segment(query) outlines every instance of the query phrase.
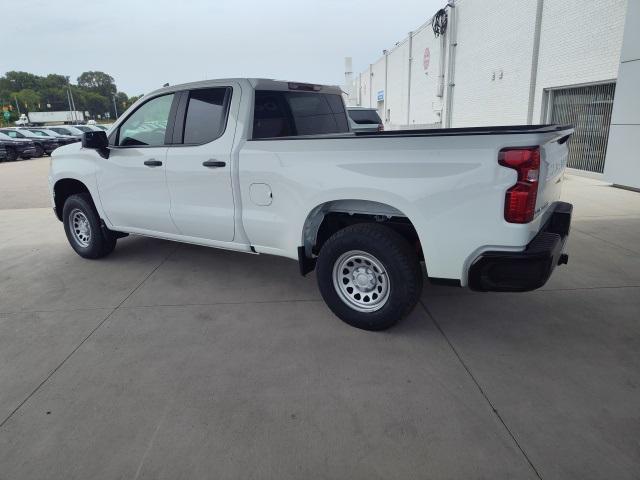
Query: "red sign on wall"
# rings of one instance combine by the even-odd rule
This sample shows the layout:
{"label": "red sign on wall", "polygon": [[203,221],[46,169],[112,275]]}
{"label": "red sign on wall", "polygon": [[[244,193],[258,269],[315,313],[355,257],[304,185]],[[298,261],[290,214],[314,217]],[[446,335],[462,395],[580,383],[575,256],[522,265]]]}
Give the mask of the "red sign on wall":
{"label": "red sign on wall", "polygon": [[429,48],[425,48],[424,54],[423,57],[423,67],[426,75],[428,73],[428,69],[430,62],[430,52]]}

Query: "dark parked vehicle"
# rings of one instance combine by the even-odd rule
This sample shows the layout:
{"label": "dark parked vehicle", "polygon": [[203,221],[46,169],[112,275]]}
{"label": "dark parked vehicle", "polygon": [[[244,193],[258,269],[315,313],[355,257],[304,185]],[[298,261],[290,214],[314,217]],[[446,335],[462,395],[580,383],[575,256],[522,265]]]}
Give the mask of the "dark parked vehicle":
{"label": "dark parked vehicle", "polygon": [[51,137],[41,137],[27,130],[22,130],[10,128],[3,129],[0,129],[0,131],[13,139],[25,139],[30,140],[34,143],[36,151],[34,157],[40,157],[46,154],[48,155],[61,145],[59,141]]}
{"label": "dark parked vehicle", "polygon": [[5,134],[0,131],[0,142],[4,147],[6,151],[7,161],[14,161],[19,158],[28,159],[36,156],[36,150],[34,142],[28,139],[18,138],[13,138]]}
{"label": "dark parked vehicle", "polygon": [[383,123],[375,108],[357,107],[348,107],[347,112],[349,116],[351,130],[356,133],[366,132],[368,133],[380,131],[384,130]]}
{"label": "dark parked vehicle", "polygon": [[61,126],[49,126],[48,129],[59,134],[63,135],[67,135],[75,137],[79,140],[82,140],[83,131],[72,126],[66,125]]}
{"label": "dark parked vehicle", "polygon": [[0,162],[7,160],[7,152],[5,147],[4,144],[0,143]]}
{"label": "dark parked vehicle", "polygon": [[63,135],[48,129],[44,128],[28,128],[29,131],[39,136],[47,138],[51,138],[55,139],[59,141],[61,145],[65,145],[77,142],[81,140],[75,136],[69,135]]}

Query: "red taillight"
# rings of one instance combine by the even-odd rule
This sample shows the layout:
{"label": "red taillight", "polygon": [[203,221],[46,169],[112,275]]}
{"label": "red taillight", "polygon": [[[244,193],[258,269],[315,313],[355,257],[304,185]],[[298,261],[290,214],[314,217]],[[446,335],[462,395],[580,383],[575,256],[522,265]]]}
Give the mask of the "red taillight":
{"label": "red taillight", "polygon": [[498,160],[500,165],[517,170],[517,183],[508,189],[505,196],[505,205],[504,216],[506,221],[512,223],[527,223],[534,219],[536,199],[537,195],[540,164],[540,154],[539,147],[527,147],[523,148],[507,148],[500,150]]}
{"label": "red taillight", "polygon": [[379,125],[378,123],[378,130],[379,132],[384,131],[384,126],[381,122]]}

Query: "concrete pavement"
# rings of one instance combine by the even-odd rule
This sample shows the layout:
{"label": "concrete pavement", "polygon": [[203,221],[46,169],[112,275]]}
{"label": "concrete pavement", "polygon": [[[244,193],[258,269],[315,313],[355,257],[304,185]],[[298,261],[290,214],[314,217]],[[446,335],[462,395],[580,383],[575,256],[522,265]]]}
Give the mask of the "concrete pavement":
{"label": "concrete pavement", "polygon": [[121,239],[113,255],[97,262],[80,259],[67,244],[62,227],[34,188],[42,185],[47,159],[0,165],[0,256],[0,479],[231,478],[457,478],[632,479],[640,469],[640,194],[615,189],[591,180],[569,176],[564,198],[575,203],[575,217],[569,245],[570,265],[558,269],[544,289],[524,294],[479,294],[456,288],[426,286],[419,307],[398,327],[382,334],[358,331],[337,320],[320,300],[314,277],[300,278],[295,262],[268,256],[253,256],[136,237]]}

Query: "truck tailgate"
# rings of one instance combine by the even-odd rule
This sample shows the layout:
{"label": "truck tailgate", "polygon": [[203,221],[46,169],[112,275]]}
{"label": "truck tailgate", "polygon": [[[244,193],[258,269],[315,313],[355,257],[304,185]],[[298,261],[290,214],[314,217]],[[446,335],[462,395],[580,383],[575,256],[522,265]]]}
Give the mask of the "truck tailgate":
{"label": "truck tailgate", "polygon": [[568,151],[567,141],[574,129],[568,128],[567,129],[553,134],[548,142],[540,146],[540,169],[538,190],[535,209],[536,216],[545,212],[551,204],[559,200],[561,192],[562,183],[564,175],[564,171],[567,165]]}

